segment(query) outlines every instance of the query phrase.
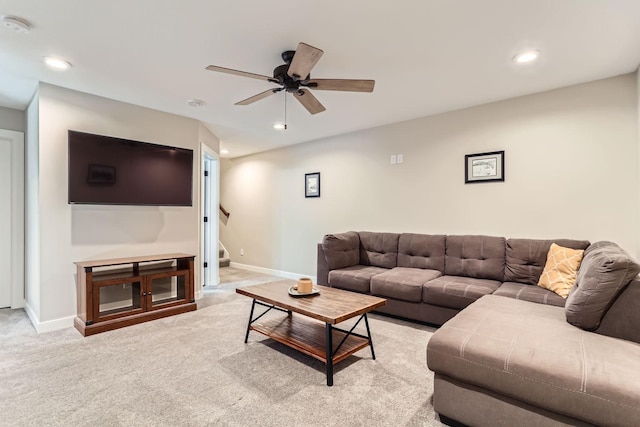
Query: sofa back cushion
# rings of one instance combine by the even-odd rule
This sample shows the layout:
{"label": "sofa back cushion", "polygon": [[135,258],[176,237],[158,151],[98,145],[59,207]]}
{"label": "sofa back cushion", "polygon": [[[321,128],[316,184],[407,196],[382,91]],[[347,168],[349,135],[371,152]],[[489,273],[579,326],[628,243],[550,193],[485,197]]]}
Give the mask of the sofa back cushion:
{"label": "sofa back cushion", "polygon": [[503,281],[505,265],[505,249],[506,241],[504,237],[478,236],[466,235],[468,236],[447,236],[446,241],[445,270],[445,275],[461,276],[475,278]]}
{"label": "sofa back cushion", "polygon": [[532,285],[536,285],[538,282],[547,260],[547,256],[552,243],[562,247],[579,250],[584,250],[589,246],[589,242],[581,240],[560,239],[550,240],[522,239],[508,239],[506,243],[506,253],[505,282],[514,282]]}
{"label": "sofa back cushion", "polygon": [[592,244],[585,250],[583,259],[579,269],[577,279],[565,305],[565,313],[568,322],[583,329],[591,331],[596,329],[600,324],[602,318],[619,294],[640,272],[640,265],[633,260],[626,252],[615,243],[603,241]]}
{"label": "sofa back cushion", "polygon": [[445,260],[446,235],[431,235],[404,233],[399,236],[397,266],[414,268],[438,270],[444,274]]}
{"label": "sofa back cushion", "polygon": [[397,266],[398,244],[399,234],[393,233],[371,232],[359,232],[360,242],[360,264],[364,265],[368,265],[385,268],[393,268]]}
{"label": "sofa back cushion", "polygon": [[324,236],[322,243],[325,259],[327,264],[328,270],[334,270],[360,264],[360,239],[358,233],[351,231],[346,233],[334,234],[329,234]]}

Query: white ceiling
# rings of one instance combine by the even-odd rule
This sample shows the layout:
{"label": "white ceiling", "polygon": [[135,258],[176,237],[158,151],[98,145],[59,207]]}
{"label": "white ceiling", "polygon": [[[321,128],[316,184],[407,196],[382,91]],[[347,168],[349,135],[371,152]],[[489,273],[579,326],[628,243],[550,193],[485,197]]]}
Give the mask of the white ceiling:
{"label": "white ceiling", "polygon": [[[309,0],[180,0],[0,0],[0,15],[16,15],[31,22],[33,29],[27,36],[0,27],[0,105],[24,110],[39,81],[202,120],[219,138],[232,157],[362,129],[632,72],[640,65],[640,0]],[[273,130],[272,124],[284,118],[284,92],[247,106],[233,106],[236,102],[275,86],[263,81],[204,70],[210,64],[266,75],[282,62],[280,52],[295,49],[300,40],[324,50],[324,54],[310,75],[316,78],[376,79],[374,93],[314,91],[328,111],[312,116],[288,94],[287,132]],[[47,69],[41,60],[46,55],[59,55],[74,64],[71,70],[63,73]],[[517,67],[510,59],[520,51],[533,48],[543,52],[536,64]],[[202,108],[187,107],[186,100],[197,97],[208,103]]]}

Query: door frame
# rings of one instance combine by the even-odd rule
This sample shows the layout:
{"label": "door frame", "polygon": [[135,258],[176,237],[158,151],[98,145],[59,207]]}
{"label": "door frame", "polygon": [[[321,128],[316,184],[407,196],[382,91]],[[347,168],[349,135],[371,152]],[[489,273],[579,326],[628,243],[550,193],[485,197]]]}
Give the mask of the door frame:
{"label": "door frame", "polygon": [[11,214],[11,248],[12,254],[11,258],[9,279],[11,284],[10,289],[10,306],[12,309],[23,308],[25,304],[24,259],[24,252],[25,248],[24,241],[25,236],[24,219],[24,133],[10,130],[0,129],[0,139],[9,140],[11,151],[11,203],[12,207]]}
{"label": "door frame", "polygon": [[[217,286],[219,282],[219,263],[218,259],[219,223],[218,218],[219,194],[220,159],[218,154],[212,149],[205,144],[201,144],[202,152],[201,167],[201,219],[202,230],[201,237],[201,278],[203,283],[198,286],[198,290],[202,290],[202,284],[209,286]],[[208,184],[205,183],[205,171],[209,171],[208,178]],[[208,217],[208,222],[203,221],[205,217]],[[208,267],[204,268],[205,261]]]}

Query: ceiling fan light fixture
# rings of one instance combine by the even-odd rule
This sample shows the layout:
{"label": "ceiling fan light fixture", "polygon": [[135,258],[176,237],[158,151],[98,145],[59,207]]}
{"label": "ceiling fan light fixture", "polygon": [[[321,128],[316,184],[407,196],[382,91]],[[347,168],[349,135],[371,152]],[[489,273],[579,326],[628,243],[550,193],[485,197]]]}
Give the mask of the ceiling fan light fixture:
{"label": "ceiling fan light fixture", "polygon": [[[281,56],[285,63],[276,67],[273,71],[273,77],[212,65],[206,66],[207,70],[266,81],[281,86],[264,91],[234,104],[246,106],[280,92],[289,93],[312,115],[327,110],[312,93],[310,89],[319,90],[357,92],[372,92],[375,84],[375,80],[333,79],[311,79],[310,73],[324,52],[321,50],[300,41],[295,51],[290,50],[283,52]],[[285,97],[285,108],[284,127],[276,128],[282,130],[286,129],[286,95]]]}
{"label": "ceiling fan light fixture", "polygon": [[518,64],[522,64],[534,62],[536,60],[537,60],[540,54],[540,51],[536,50],[528,50],[530,51],[525,51],[518,54],[513,57],[513,61]]}
{"label": "ceiling fan light fixture", "polygon": [[72,66],[73,65],[69,62],[63,59],[56,57],[48,56],[44,58],[44,60],[45,64],[51,68],[60,71],[65,71],[71,68]]}
{"label": "ceiling fan light fixture", "polygon": [[287,125],[283,123],[275,123],[273,126],[274,129],[277,130],[285,130],[287,129]]}

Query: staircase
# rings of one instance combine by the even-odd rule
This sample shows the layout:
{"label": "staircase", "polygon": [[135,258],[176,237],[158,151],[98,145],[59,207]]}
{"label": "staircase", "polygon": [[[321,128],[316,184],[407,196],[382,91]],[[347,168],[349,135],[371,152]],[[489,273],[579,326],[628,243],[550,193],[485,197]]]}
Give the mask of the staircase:
{"label": "staircase", "polygon": [[230,265],[230,258],[226,257],[225,256],[225,250],[219,244],[219,267],[229,267]]}

